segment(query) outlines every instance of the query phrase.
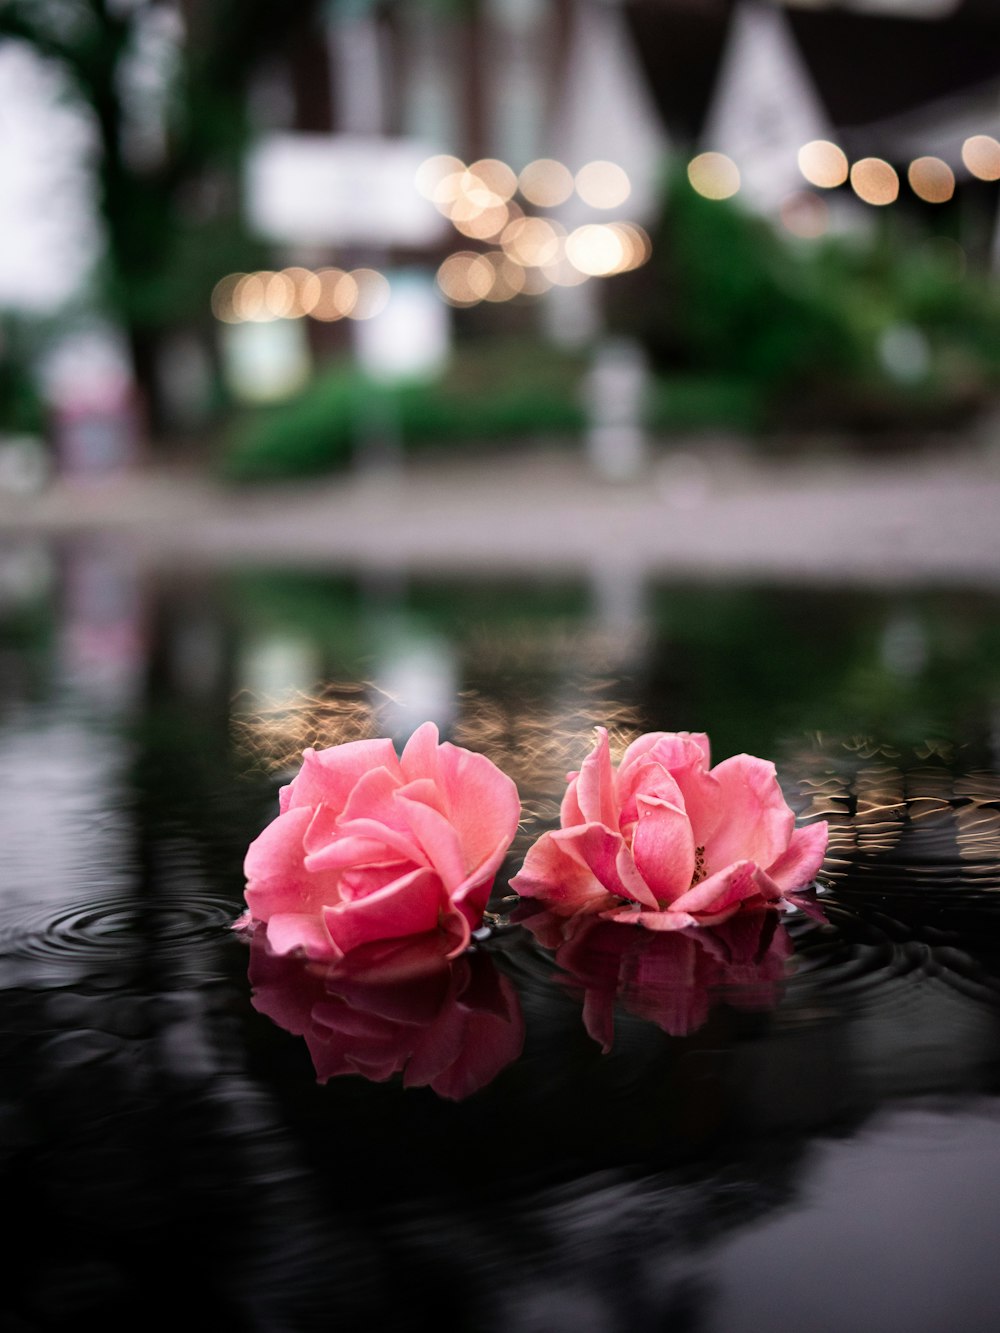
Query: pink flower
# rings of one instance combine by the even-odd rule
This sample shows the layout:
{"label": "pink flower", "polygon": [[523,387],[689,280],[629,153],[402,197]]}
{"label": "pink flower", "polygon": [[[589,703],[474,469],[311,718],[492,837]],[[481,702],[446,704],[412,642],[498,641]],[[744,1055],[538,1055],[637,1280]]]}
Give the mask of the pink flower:
{"label": "pink flower", "polygon": [[333,962],[374,943],[430,934],[443,941],[448,958],[463,952],[481,921],[495,875],[516,831],[521,806],[515,784],[487,758],[439,741],[436,726],[427,722],[413,734],[398,758],[390,739],[351,742],[323,750],[306,749],[297,777],[280,792],[278,817],[252,842],[245,859],[247,914],[252,921],[266,922],[270,949],[279,955],[299,950],[312,959]]}
{"label": "pink flower", "polygon": [[375,947],[368,966],[358,971],[271,952],[266,926],[252,933],[249,976],[255,1008],[281,1027],[305,1039],[319,1083],[347,1073],[382,1082],[402,1071],[404,1087],[429,1086],[440,1096],[459,1101],[482,1088],[521,1053],[525,1034],[523,1015],[514,986],[482,951],[449,961],[426,939]]}
{"label": "pink flower", "polygon": [[561,808],[560,829],[544,833],[530,849],[511,885],[523,898],[540,898],[548,909],[566,917],[584,911],[618,922],[637,923],[651,930],[676,930],[722,922],[735,913],[776,903],[813,880],[822,863],[829,835],[825,821],[796,828],[794,815],[783,798],[773,763],[743,754],[732,757],[710,769],[708,736],[688,733],[648,733],[631,744],[616,771],[611,762],[607,731],[598,727],[598,744],[570,780]]}

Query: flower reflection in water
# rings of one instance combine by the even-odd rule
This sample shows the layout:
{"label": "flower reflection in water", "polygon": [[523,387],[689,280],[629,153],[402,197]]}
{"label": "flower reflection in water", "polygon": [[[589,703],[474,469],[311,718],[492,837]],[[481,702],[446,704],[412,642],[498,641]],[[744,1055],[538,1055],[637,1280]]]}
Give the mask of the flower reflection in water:
{"label": "flower reflection in water", "polygon": [[437,934],[371,947],[349,967],[317,963],[299,956],[278,956],[268,946],[266,928],[258,927],[252,934],[249,972],[253,1006],[281,1027],[305,1039],[320,1084],[343,1074],[358,1074],[379,1083],[402,1071],[405,1087],[428,1086],[441,1097],[460,1100],[481,1089],[520,1054],[524,1043],[524,1021],[516,990],[485,952],[471,951],[451,961],[444,957]]}
{"label": "flower reflection in water", "polygon": [[681,931],[649,933],[639,928],[628,929],[585,912],[569,918],[545,911],[524,918],[524,924],[544,947],[554,950],[555,960],[570,987],[583,990],[583,1020],[588,1033],[607,1053],[613,1046],[615,1005],[619,1002],[627,1012],[652,1022],[672,1036],[690,1035],[706,1023],[713,1008],[720,1004],[752,1010],[766,1010],[777,1005],[793,944],[777,909],[738,914],[713,927],[694,927]]}

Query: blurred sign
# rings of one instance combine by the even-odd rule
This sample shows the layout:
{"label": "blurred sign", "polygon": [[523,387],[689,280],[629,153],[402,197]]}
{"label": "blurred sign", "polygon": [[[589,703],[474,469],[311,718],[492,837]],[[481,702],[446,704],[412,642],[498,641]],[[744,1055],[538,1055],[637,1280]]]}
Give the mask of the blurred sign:
{"label": "blurred sign", "polygon": [[302,244],[357,244],[366,246],[431,245],[440,240],[448,228],[444,218],[415,188],[415,172],[432,150],[413,140],[378,137],[296,133],[276,133],[263,138],[249,155],[247,171],[247,206],[252,226],[272,240]]}
{"label": "blurred sign", "polygon": [[356,352],[360,364],[367,373],[378,379],[397,379],[432,376],[444,369],[450,353],[450,311],[438,296],[432,276],[416,271],[398,271],[390,274],[390,298],[384,309],[374,319],[357,321],[353,328]]}
{"label": "blurred sign", "polygon": [[221,329],[224,372],[230,391],[241,401],[262,403],[286,398],[305,386],[311,372],[311,360],[306,336],[301,321],[277,320],[268,322],[249,322],[225,326]]}

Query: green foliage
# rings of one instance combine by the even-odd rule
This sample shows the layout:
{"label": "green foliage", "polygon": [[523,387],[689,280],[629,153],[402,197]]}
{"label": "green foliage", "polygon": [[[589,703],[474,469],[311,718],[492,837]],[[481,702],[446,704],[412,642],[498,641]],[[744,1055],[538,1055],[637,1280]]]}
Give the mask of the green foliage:
{"label": "green foliage", "polygon": [[0,322],[0,431],[15,434],[42,435],[45,424],[44,407],[33,370],[34,346],[28,322],[9,316]]}
{"label": "green foliage", "polygon": [[410,450],[482,440],[522,442],[536,434],[554,435],[580,432],[585,416],[577,388],[583,362],[551,349],[499,343],[461,349],[447,373],[435,380],[388,385],[375,383],[348,365],[338,365],[320,375],[296,399],[276,407],[257,410],[236,422],[220,464],[224,476],[233,481],[258,481],[323,474],[348,465],[356,448],[384,433]]}
{"label": "green foliage", "polygon": [[[615,310],[618,325],[642,338],[657,372],[678,382],[672,391],[681,410],[686,386],[701,385],[701,398],[720,392],[720,414],[741,426],[839,420],[846,425],[911,424],[929,412],[942,417],[983,401],[1000,379],[1000,296],[989,276],[963,273],[964,257],[955,242],[921,232],[905,214],[881,216],[874,238],[842,237],[806,244],[781,236],[767,220],[747,213],[735,202],[706,200],[693,190],[682,172],[669,179],[642,302]],[[927,346],[928,364],[909,377],[892,374],[880,357],[881,341],[891,329],[911,330]],[[654,417],[671,398],[669,390],[654,405]],[[692,419],[690,412],[679,411],[682,424]]]}

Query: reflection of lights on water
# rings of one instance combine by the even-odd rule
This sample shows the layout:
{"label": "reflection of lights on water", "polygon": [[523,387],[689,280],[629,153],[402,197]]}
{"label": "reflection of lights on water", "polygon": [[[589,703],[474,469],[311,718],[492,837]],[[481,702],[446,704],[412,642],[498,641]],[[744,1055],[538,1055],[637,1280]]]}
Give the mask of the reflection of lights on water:
{"label": "reflection of lights on water", "polygon": [[965,140],[961,152],[963,162],[972,175],[982,180],[991,181],[1000,179],[1000,144],[993,136],[983,135],[974,135]]}
{"label": "reflection of lights on water", "polygon": [[690,184],[695,191],[707,199],[722,200],[734,196],[740,189],[740,173],[735,163],[726,155],[718,152],[710,151],[698,155],[688,163],[687,173]]}
{"label": "reflection of lights on water", "polygon": [[535,160],[524,167],[518,178],[518,187],[521,194],[527,201],[539,207],[555,207],[567,200],[573,192],[574,184],[573,175],[565,165],[553,159],[544,158]]}
{"label": "reflection of lights on water", "polygon": [[955,178],[951,168],[942,159],[932,156],[924,156],[912,161],[907,173],[910,186],[914,193],[925,202],[937,204],[948,202],[953,196],[955,188]]}
{"label": "reflection of lights on water", "polygon": [[857,195],[862,201],[874,206],[885,206],[892,203],[897,199],[899,190],[899,180],[895,169],[886,161],[875,157],[862,159],[854,163],[850,172],[851,185]]}
{"label": "reflection of lights on water", "polygon": [[848,178],[849,166],[847,156],[840,147],[834,143],[826,140],[815,140],[802,146],[798,153],[798,163],[801,173],[809,183],[817,187],[831,189],[842,185]]}
{"label": "reflection of lights on water", "polygon": [[631,192],[631,186],[627,173],[615,163],[603,160],[591,161],[580,169],[575,175],[575,188],[581,199],[592,207],[606,209],[618,207],[626,200]]}
{"label": "reflection of lights on water", "polygon": [[798,191],[786,197],[780,207],[780,216],[783,226],[792,234],[805,239],[814,239],[824,235],[827,229],[829,211],[824,200],[809,191]]}
{"label": "reflection of lights on water", "polygon": [[228,275],[217,282],[212,292],[211,306],[214,317],[225,323],[266,322],[281,319],[297,319],[307,315],[322,322],[332,322],[343,318],[370,319],[384,309],[389,299],[390,287],[384,275],[371,269],[360,269],[350,273],[335,267],[321,269],[315,272],[301,267],[292,267],[278,272],[260,271],[246,274],[236,273]]}

